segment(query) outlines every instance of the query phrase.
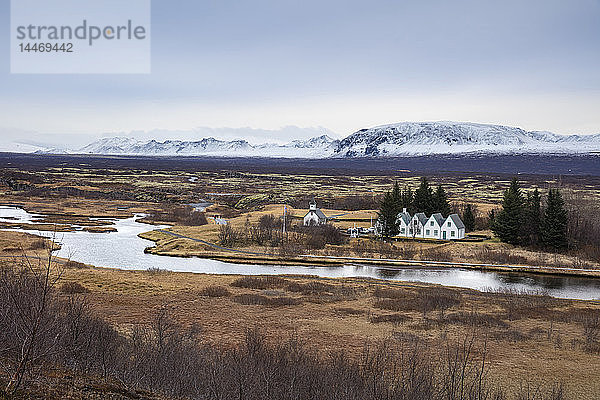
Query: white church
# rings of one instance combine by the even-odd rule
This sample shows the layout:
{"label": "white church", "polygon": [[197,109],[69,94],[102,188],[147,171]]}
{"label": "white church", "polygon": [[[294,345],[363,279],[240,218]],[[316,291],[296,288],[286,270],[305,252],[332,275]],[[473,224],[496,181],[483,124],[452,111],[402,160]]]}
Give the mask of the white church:
{"label": "white church", "polygon": [[309,203],[309,210],[303,219],[303,226],[316,226],[326,224],[328,219],[324,213],[318,208],[316,203],[314,199]]}
{"label": "white church", "polygon": [[413,216],[409,215],[405,207],[402,212],[398,214],[397,221],[399,229],[399,233],[396,237],[416,238],[446,240],[464,239],[465,235],[465,227],[460,217],[456,214],[452,214],[445,218],[439,213],[435,213],[428,218],[424,213],[417,213]]}

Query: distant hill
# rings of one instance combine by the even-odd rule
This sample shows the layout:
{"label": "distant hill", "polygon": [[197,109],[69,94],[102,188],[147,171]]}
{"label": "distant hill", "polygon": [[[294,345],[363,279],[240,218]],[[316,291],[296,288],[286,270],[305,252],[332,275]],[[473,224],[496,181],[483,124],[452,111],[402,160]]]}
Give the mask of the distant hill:
{"label": "distant hill", "polygon": [[[268,144],[253,145],[244,140],[223,141],[210,137],[195,141],[166,140],[162,142],[154,140],[141,141],[125,137],[104,138],[86,146],[75,152],[85,154],[166,156],[260,157],[303,158],[340,158],[395,157],[440,154],[526,154],[530,153],[561,154],[592,153],[600,151],[600,135],[561,135],[540,131],[526,131],[520,128],[497,125],[444,121],[440,122],[405,122],[396,124],[384,125],[358,131],[341,140],[335,140],[325,134],[305,141],[296,140],[284,145]],[[42,150],[39,152],[53,152]]]}

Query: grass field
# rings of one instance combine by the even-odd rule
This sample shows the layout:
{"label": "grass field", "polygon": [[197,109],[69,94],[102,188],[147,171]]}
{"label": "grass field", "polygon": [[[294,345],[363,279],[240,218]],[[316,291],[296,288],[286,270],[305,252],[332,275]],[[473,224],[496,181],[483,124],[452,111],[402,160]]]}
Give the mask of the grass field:
{"label": "grass field", "polygon": [[[134,324],[148,323],[156,309],[167,304],[177,321],[187,326],[198,324],[205,340],[227,349],[240,343],[246,330],[258,327],[275,343],[294,334],[324,355],[343,350],[356,357],[368,342],[417,338],[441,352],[448,340],[457,341],[475,328],[480,347],[486,344],[492,380],[515,391],[520,385],[534,385],[563,380],[572,399],[600,399],[600,362],[599,327],[600,303],[596,301],[571,301],[520,293],[487,293],[432,285],[360,279],[326,279],[307,277],[244,278],[239,276],[103,269],[67,262],[59,290],[84,297],[91,310],[127,334]],[[281,216],[284,203],[294,221],[299,221],[306,211],[307,201],[314,196],[327,216],[338,215],[333,224],[342,229],[355,225],[369,226],[374,209],[346,210],[336,206],[341,198],[358,196],[375,201],[394,181],[415,186],[420,176],[403,173],[380,175],[293,174],[222,170],[211,171],[128,169],[95,169],[81,164],[75,167],[51,167],[31,172],[16,166],[0,171],[0,203],[24,206],[27,211],[45,214],[48,231],[57,225],[67,230],[72,223],[96,231],[111,230],[111,224],[90,219],[96,217],[125,218],[137,213],[150,213],[204,200],[215,202],[205,213],[225,215],[233,229],[241,229],[267,215]],[[415,259],[541,265],[560,265],[591,268],[599,267],[574,255],[550,255],[500,244],[496,239],[475,243],[393,243],[394,248]],[[450,174],[430,177],[434,183],[443,183],[454,202],[472,201],[482,214],[498,206],[503,190],[509,185],[510,176]],[[231,252],[216,250],[197,242],[152,231],[141,236],[156,242],[155,253],[178,256],[234,257]],[[0,259],[2,263],[18,262],[23,254],[42,258],[47,244],[37,237],[23,233],[0,231]],[[522,178],[524,188],[562,185],[570,194],[584,196],[594,202],[600,199],[599,186],[595,179],[560,182],[559,178],[532,176]],[[313,251],[318,255],[346,255],[379,258],[388,257],[368,239],[361,238]],[[172,232],[213,243],[219,242],[219,226],[212,224],[193,226],[173,222]],[[277,255],[277,248],[245,244],[241,249]]]}
{"label": "grass field", "polygon": [[[238,344],[243,338],[245,330],[258,327],[273,341],[285,339],[294,333],[309,345],[317,347],[325,354],[339,350],[358,356],[365,343],[413,335],[420,338],[429,346],[442,348],[447,338],[460,339],[474,324],[482,341],[486,341],[491,374],[496,382],[515,388],[520,383],[534,385],[568,377],[566,384],[574,399],[593,399],[600,396],[600,355],[586,348],[585,317],[600,314],[600,304],[596,302],[568,301],[536,296],[520,296],[516,294],[487,294],[469,290],[440,288],[426,285],[358,279],[324,279],[289,277],[243,278],[236,276],[82,268],[68,268],[64,276],[65,282],[77,282],[89,291],[85,296],[88,303],[98,313],[126,332],[133,323],[148,323],[154,310],[167,304],[177,320],[187,326],[197,323],[204,339],[225,347]],[[427,296],[437,296],[448,301],[448,309],[429,309],[424,305]]]}

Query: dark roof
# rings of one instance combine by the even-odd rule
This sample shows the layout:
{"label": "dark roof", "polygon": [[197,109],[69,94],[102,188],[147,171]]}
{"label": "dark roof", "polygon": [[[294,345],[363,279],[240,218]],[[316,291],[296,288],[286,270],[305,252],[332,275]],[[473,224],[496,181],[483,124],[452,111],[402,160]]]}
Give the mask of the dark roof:
{"label": "dark roof", "polygon": [[410,214],[407,211],[406,213],[402,212],[398,214],[397,219],[397,220],[400,219],[404,220],[405,224],[408,225],[409,225],[411,218]]}
{"label": "dark roof", "polygon": [[426,225],[425,224],[428,219],[425,214],[421,212],[422,213],[416,213],[414,216],[418,218],[418,219],[422,225]]}
{"label": "dark roof", "polygon": [[320,219],[327,219],[327,218],[323,212],[318,208],[315,210],[309,210],[305,216],[309,214],[314,212],[318,217]]}
{"label": "dark roof", "polygon": [[445,220],[442,215],[441,213],[435,213],[434,215],[433,213],[431,217],[433,217],[439,226],[442,226]]}
{"label": "dark roof", "polygon": [[465,227],[465,226],[460,218],[457,214],[451,214],[448,218],[452,219],[452,220],[458,229],[464,229]]}

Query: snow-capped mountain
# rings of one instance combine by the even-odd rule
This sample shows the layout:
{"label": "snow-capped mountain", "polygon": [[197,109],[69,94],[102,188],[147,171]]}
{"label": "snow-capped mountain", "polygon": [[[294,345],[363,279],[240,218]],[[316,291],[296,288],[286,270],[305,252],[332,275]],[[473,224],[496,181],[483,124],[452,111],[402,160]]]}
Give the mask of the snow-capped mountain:
{"label": "snow-capped mountain", "polygon": [[123,155],[186,156],[314,158],[395,157],[418,155],[476,153],[499,154],[556,153],[563,154],[600,152],[600,135],[559,135],[542,131],[526,131],[520,128],[497,125],[444,121],[440,122],[406,122],[375,127],[358,131],[341,140],[334,140],[330,136],[324,135],[305,140],[295,140],[286,144],[251,144],[244,140],[223,141],[210,137],[195,141],[166,140],[162,142],[154,140],[142,141],[125,137],[105,138],[92,143],[81,149],[76,153],[93,154]]}
{"label": "snow-capped mountain", "polygon": [[567,136],[539,131],[526,131],[519,128],[496,125],[443,121],[445,122],[407,122],[381,126],[360,130],[341,140],[334,153],[334,157],[385,157],[434,154],[483,153],[585,153],[593,151],[600,151],[600,135],[589,135],[585,136],[573,135]]}
{"label": "snow-capped mountain", "polygon": [[251,157],[322,158],[332,156],[337,148],[338,141],[326,135],[322,135],[305,141],[297,140],[284,145],[268,144],[253,145],[244,140],[223,141],[212,138],[205,138],[198,141],[181,141],[169,140],[162,142],[153,140],[145,142],[123,137],[101,139],[86,146],[77,152],[87,154],[136,155],[174,156],[199,156],[204,155],[208,156]]}

